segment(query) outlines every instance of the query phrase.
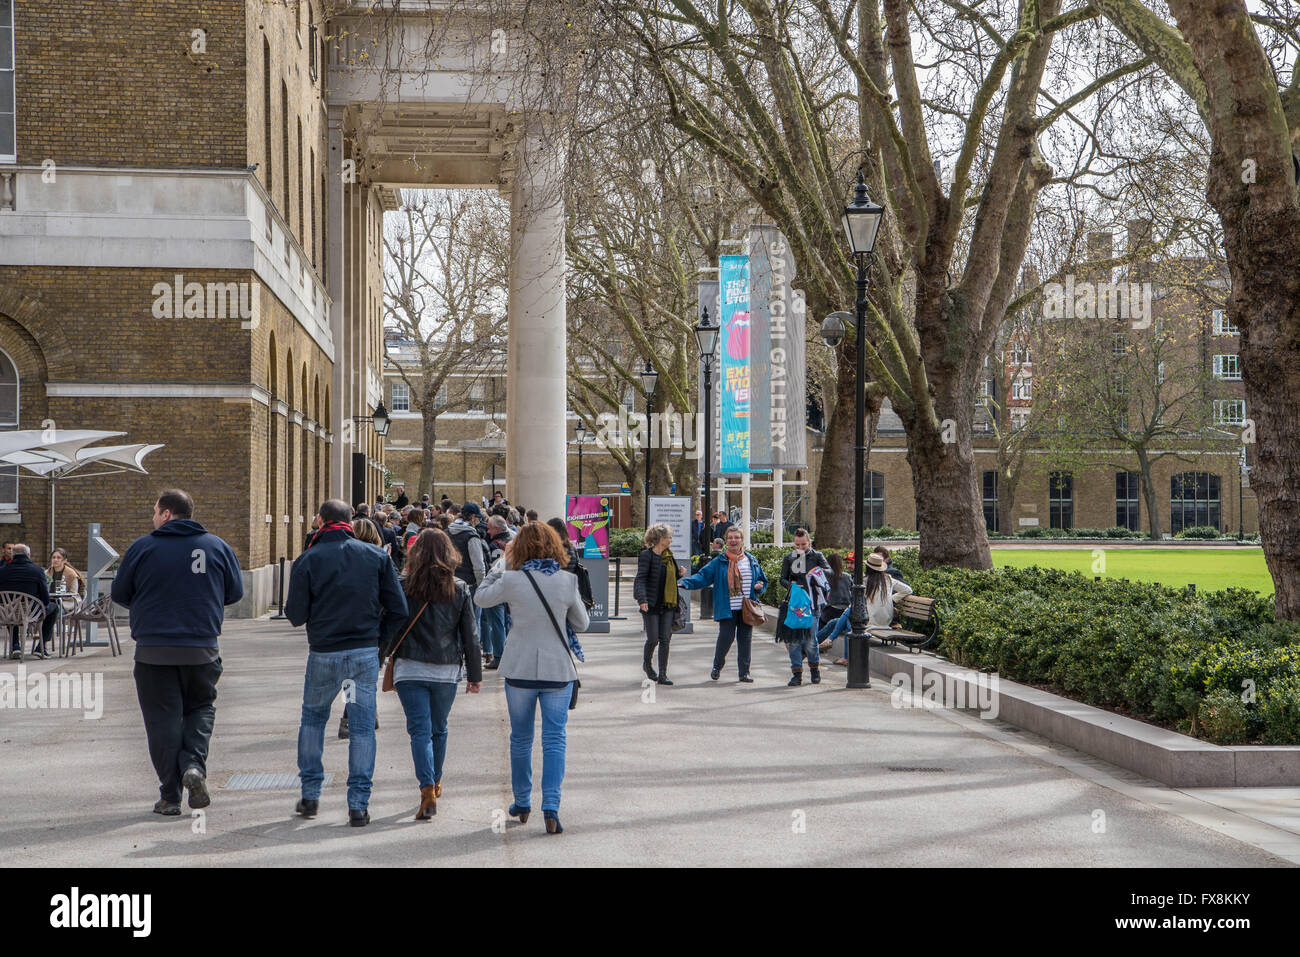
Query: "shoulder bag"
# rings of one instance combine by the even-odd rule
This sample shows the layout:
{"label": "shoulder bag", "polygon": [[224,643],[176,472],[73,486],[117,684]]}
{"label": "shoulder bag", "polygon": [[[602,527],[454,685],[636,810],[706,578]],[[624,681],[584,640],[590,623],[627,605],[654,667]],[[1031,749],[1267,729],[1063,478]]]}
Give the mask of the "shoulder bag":
{"label": "shoulder bag", "polygon": [[413,626],[419,619],[427,608],[428,602],[425,602],[418,613],[411,621],[388,656],[382,683],[382,691],[386,692],[395,691],[394,674],[394,665],[396,652]]}
{"label": "shoulder bag", "polygon": [[[528,579],[547,613],[547,614],[572,663],[573,657],[569,644],[539,586],[528,570],[522,570]],[[581,681],[575,678],[568,710],[574,710],[576,707]],[[574,667],[576,673],[576,661]]]}

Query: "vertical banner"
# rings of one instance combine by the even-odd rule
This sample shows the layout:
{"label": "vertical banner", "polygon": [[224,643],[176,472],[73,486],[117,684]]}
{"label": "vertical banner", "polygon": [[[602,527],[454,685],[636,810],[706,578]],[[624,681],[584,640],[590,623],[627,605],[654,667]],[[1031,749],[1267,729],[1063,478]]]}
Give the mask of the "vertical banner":
{"label": "vertical banner", "polygon": [[[719,459],[718,424],[720,420],[720,395],[721,336],[712,359],[711,393],[712,409],[705,409],[706,393],[704,382],[704,364],[702,360],[698,363],[698,389],[697,394],[701,412],[709,417],[713,424],[710,449],[705,449],[701,454],[698,467],[702,474],[706,463],[711,474],[715,476],[719,473]],[[718,326],[720,322],[721,307],[720,298],[720,284],[718,280],[705,280],[698,283],[698,295],[697,318],[707,309],[711,324]],[[706,432],[710,431],[705,422],[697,431],[696,440],[703,445]]]}
{"label": "vertical banner", "polygon": [[774,225],[750,226],[750,453],[750,471],[806,467],[806,380],[805,357],[806,312],[802,291],[794,290],[795,261],[785,237]]}
{"label": "vertical banner", "polygon": [[743,255],[725,255],[720,257],[721,312],[719,337],[721,406],[718,432],[721,473],[743,473],[749,469],[750,405],[749,359],[750,353],[749,280],[748,257]]}
{"label": "vertical banner", "polygon": [[566,521],[570,540],[577,551],[580,561],[588,569],[594,603],[589,612],[588,633],[606,633],[610,632],[609,617],[609,552],[610,500],[608,496],[587,496],[569,495],[566,500]]}

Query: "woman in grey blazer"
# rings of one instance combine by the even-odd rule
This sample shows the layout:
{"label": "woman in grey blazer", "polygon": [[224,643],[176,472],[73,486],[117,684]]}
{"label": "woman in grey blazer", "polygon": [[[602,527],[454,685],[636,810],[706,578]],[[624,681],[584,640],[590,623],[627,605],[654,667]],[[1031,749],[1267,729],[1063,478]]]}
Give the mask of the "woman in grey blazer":
{"label": "woman in grey blazer", "polygon": [[545,523],[528,523],[524,525],[475,592],[474,602],[485,608],[508,602],[512,621],[498,671],[505,678],[505,692],[511,725],[510,744],[513,802],[508,813],[526,823],[531,809],[533,748],[535,720],[539,705],[542,717],[543,774],[542,779],[543,812],[548,833],[562,833],[558,815],[565,764],[567,714],[577,674],[573,656],[583,659],[581,647],[565,633],[565,621],[576,633],[586,629],[590,620],[579,594],[576,576],[561,572],[567,558],[561,538]]}

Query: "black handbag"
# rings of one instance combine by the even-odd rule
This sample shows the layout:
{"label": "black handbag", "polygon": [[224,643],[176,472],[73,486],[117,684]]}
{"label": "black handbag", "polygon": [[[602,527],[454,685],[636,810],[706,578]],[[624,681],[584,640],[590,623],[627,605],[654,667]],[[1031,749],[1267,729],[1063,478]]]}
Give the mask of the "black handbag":
{"label": "black handbag", "polygon": [[[529,580],[554,627],[558,636],[572,662],[573,656],[566,637],[563,631],[558,624],[555,617],[537,583],[528,570],[523,570],[525,575]],[[575,710],[578,698],[578,692],[581,687],[580,679],[575,678],[568,710]],[[574,666],[576,673],[576,660]]]}

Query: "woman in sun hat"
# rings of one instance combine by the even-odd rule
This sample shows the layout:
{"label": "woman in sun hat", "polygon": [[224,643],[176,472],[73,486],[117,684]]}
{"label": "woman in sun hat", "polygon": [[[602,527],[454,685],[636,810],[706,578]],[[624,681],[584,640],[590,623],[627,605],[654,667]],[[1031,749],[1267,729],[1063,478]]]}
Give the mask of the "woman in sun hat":
{"label": "woman in sun hat", "polygon": [[[864,578],[867,619],[867,626],[890,627],[894,618],[894,598],[909,595],[913,590],[907,583],[889,573],[889,564],[885,556],[873,551],[866,556],[864,568]],[[819,634],[819,638],[832,641],[841,634],[849,633],[851,626],[852,605],[850,604],[831,631]],[[840,657],[833,662],[838,665],[847,664],[847,658]]]}

